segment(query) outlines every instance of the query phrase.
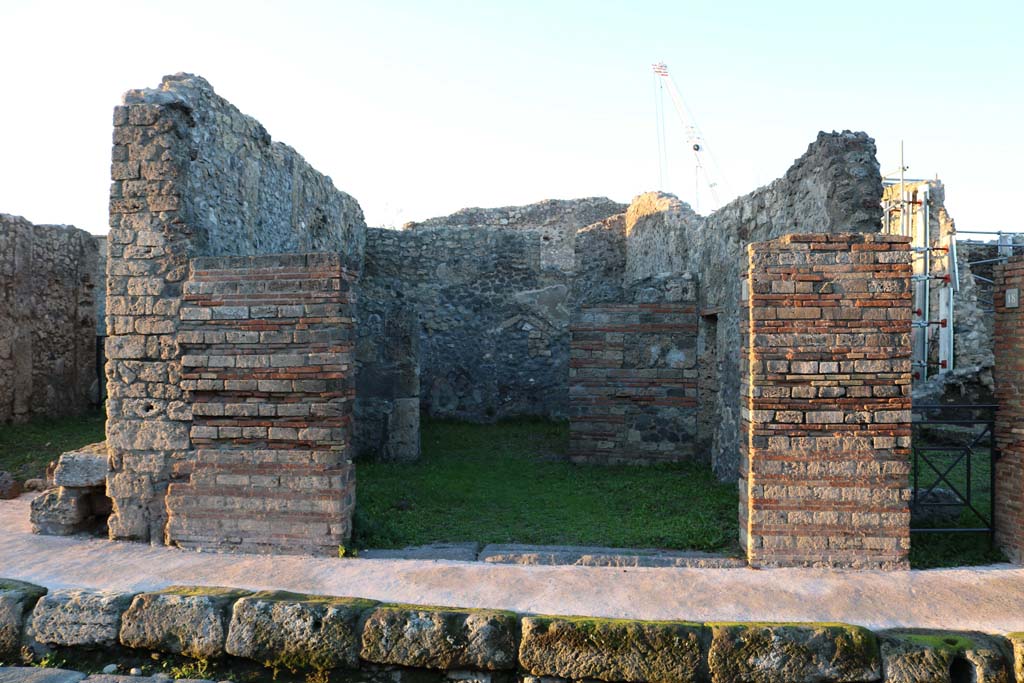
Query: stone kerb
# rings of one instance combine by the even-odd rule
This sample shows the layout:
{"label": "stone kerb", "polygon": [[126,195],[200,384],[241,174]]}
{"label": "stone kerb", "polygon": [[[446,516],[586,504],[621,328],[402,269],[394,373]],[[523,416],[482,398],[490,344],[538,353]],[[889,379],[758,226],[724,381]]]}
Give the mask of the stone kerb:
{"label": "stone kerb", "polygon": [[995,433],[999,456],[995,465],[995,539],[1000,548],[1015,562],[1024,562],[1024,427],[1024,402],[1021,397],[1024,393],[1024,316],[1020,295],[1024,288],[1024,254],[1014,257],[995,269],[995,354],[994,375],[996,388],[995,393],[998,408],[996,416]]}
{"label": "stone kerb", "polygon": [[295,552],[333,555],[350,536],[355,480],[349,451],[354,380],[353,346],[354,274],[343,266],[341,257],[329,253],[193,259],[184,295],[178,339],[183,352],[181,388],[187,392],[192,420],[190,438],[196,449],[195,459],[178,462],[168,494],[167,542],[186,547],[255,552]]}
{"label": "stone kerb", "polygon": [[[891,681],[917,683],[954,680],[968,680],[1024,683],[1024,633],[999,636],[975,632],[899,629],[876,632],[842,623],[705,623],[533,615],[498,610],[385,604],[363,599],[206,587],[173,587],[150,593],[113,593],[68,588],[49,591],[39,586],[0,579],[0,657],[10,658],[41,645],[65,654],[108,652],[119,644],[134,651],[212,660],[234,668],[240,664],[294,672],[363,670],[368,679],[463,680],[579,680],[640,683],[731,683],[739,681],[815,683]],[[0,667],[0,680],[29,680],[9,677],[14,670]]]}
{"label": "stone kerb", "polygon": [[752,566],[810,566],[889,569],[908,568],[911,369],[910,352],[911,306],[909,240],[903,237],[866,234],[790,235],[769,242],[750,244],[743,307],[744,320],[740,502],[741,543]]}

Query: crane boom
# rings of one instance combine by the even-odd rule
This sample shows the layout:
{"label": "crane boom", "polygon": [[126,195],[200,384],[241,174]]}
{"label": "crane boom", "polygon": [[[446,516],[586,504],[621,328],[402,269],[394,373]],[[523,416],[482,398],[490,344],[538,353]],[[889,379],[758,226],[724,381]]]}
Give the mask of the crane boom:
{"label": "crane boom", "polygon": [[[695,182],[699,188],[701,176],[709,191],[717,208],[720,203],[717,190],[718,186],[717,179],[708,167],[714,165],[713,157],[710,164],[705,163],[706,152],[703,136],[693,116],[679,92],[668,70],[668,66],[663,61],[652,65],[654,73],[667,91],[686,134],[687,141],[694,156],[696,167],[696,175]],[[695,208],[699,208],[699,193],[695,187]]]}

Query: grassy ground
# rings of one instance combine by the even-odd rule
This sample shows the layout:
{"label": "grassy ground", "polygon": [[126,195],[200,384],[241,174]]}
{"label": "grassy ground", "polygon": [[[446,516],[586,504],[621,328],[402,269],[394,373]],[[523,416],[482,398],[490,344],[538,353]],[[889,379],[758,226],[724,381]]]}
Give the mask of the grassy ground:
{"label": "grassy ground", "polygon": [[0,425],[0,471],[10,471],[16,479],[24,480],[44,476],[47,464],[56,459],[62,452],[104,440],[104,415],[98,412],[75,418],[34,421],[26,424]]}
{"label": "grassy ground", "polygon": [[[355,548],[387,548],[443,541],[456,542],[555,544],[692,549],[737,553],[737,498],[735,485],[718,483],[706,466],[685,464],[648,467],[574,466],[560,459],[567,450],[567,424],[538,421],[516,421],[490,425],[429,421],[423,426],[423,458],[414,464],[358,463]],[[0,467],[22,480],[43,476],[47,464],[65,451],[104,439],[102,414],[96,413],[77,418],[0,426]],[[1006,561],[1001,552],[991,546],[988,534],[912,534],[911,564],[915,568],[964,566]],[[976,508],[988,515],[989,485],[988,459],[982,454],[973,461],[971,488]],[[962,462],[947,476],[959,489],[966,489],[966,468]],[[973,527],[981,524],[967,509],[950,526]],[[933,470],[921,465],[918,484],[924,488],[937,478]],[[943,471],[953,456],[932,453],[931,458]]]}
{"label": "grassy ground", "polygon": [[356,547],[397,547],[435,542],[458,542],[596,545],[620,547],[648,547],[737,552],[737,495],[735,485],[718,483],[707,466],[685,464],[648,467],[578,466],[559,460],[568,446],[568,424],[537,421],[513,421],[490,426],[433,421],[424,423],[422,435],[423,456],[416,464],[361,462],[357,465],[357,490]]}
{"label": "grassy ground", "polygon": [[[987,448],[978,447],[970,460],[970,480],[968,485],[968,461],[955,451],[926,450],[927,462],[918,459],[917,487],[923,492],[933,484],[944,489],[954,488],[964,495],[970,489],[972,505],[981,516],[965,507],[957,519],[922,523],[914,520],[912,527],[976,528],[987,526],[991,516],[990,456]],[[1002,552],[992,545],[989,533],[932,533],[912,532],[910,561],[912,566],[918,569],[989,564],[1007,561]],[[966,444],[972,440],[970,434],[946,434],[949,446],[959,442]],[[945,481],[939,481],[939,473],[945,473]]]}

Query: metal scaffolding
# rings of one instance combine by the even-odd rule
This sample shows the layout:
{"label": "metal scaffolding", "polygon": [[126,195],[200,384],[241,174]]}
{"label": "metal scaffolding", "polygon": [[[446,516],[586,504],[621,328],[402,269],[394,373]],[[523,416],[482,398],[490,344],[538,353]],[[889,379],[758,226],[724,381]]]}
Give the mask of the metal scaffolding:
{"label": "metal scaffolding", "polygon": [[[913,375],[916,381],[926,379],[931,375],[952,370],[954,365],[953,322],[953,311],[960,280],[956,271],[956,237],[952,232],[944,237],[933,235],[931,210],[931,184],[936,181],[906,178],[902,147],[899,172],[883,178],[883,184],[890,190],[883,195],[883,232],[911,237],[913,256],[913,296],[912,351]],[[933,337],[937,337],[938,350],[933,361],[932,347]]]}

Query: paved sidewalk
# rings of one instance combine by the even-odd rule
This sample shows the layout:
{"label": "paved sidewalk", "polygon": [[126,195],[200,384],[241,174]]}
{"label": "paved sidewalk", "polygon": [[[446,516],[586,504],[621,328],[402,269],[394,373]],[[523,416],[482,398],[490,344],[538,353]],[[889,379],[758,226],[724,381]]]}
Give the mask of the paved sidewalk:
{"label": "paved sidewalk", "polygon": [[834,572],[822,570],[775,570],[501,565],[478,562],[328,558],[215,554],[94,539],[37,536],[30,533],[28,494],[14,501],[0,501],[0,576],[34,582],[51,588],[70,587],[150,590],[173,584],[221,585],[253,589],[283,589],[297,592],[361,597],[406,603],[499,608],[525,612],[647,619],[684,619],[698,621],[843,621],[875,629],[901,626],[980,630],[994,632],[1024,631],[1024,568],[1007,565],[965,569],[894,572]]}

